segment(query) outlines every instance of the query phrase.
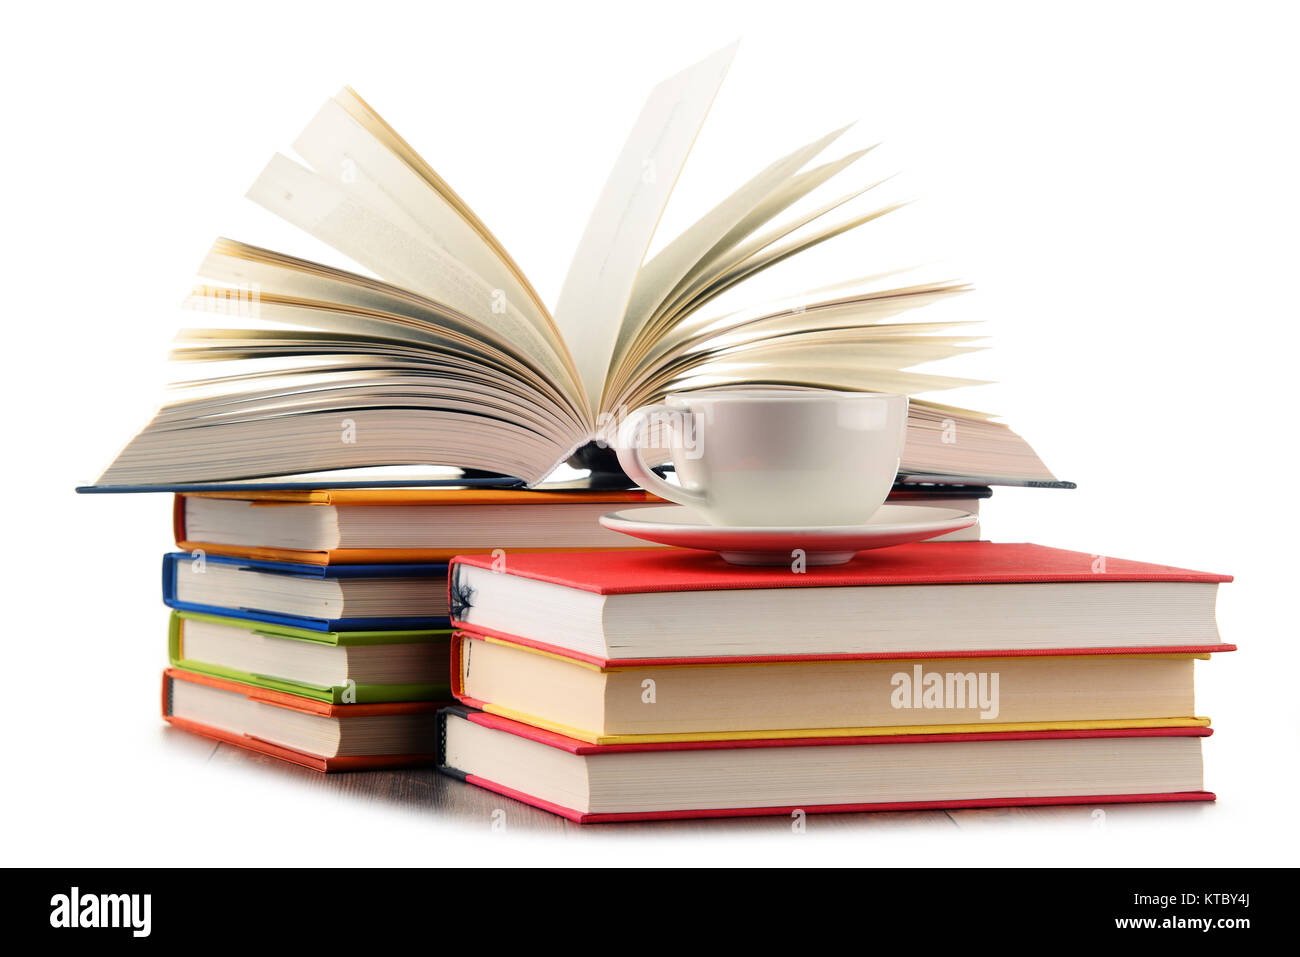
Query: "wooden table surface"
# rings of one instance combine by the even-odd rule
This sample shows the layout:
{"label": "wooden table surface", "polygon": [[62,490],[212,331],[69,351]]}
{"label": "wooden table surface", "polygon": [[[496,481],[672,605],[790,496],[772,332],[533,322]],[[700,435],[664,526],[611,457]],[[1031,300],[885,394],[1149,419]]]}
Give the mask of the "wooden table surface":
{"label": "wooden table surface", "polygon": [[[207,761],[274,776],[287,784],[309,791],[325,790],[361,804],[378,802],[409,811],[415,810],[462,822],[466,829],[492,829],[494,812],[503,811],[506,825],[510,830],[582,839],[599,835],[670,832],[674,835],[694,833],[789,833],[793,822],[785,816],[582,825],[437,773],[431,768],[323,774],[233,746],[200,738],[170,727],[163,731],[174,744],[192,752],[196,748],[208,749]],[[1072,830],[1173,815],[1189,819],[1206,811],[1206,805],[1198,803],[1165,805],[1110,805],[1098,816],[1096,806],[978,809],[965,810],[819,814],[807,816],[808,830],[848,832],[919,828],[937,831],[1035,823],[1057,824]]]}

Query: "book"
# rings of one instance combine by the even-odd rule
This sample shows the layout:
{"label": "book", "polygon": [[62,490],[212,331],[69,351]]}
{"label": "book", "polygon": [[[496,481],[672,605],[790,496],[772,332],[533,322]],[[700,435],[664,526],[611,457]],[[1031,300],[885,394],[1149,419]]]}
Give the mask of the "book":
{"label": "book", "polygon": [[449,625],[446,563],[413,563],[354,565],[320,565],[311,563],[268,561],[212,554],[200,550],[164,554],[162,576],[164,604],[174,609],[218,615],[321,632],[367,630],[444,629]]}
{"label": "book", "polygon": [[462,555],[451,562],[450,607],[454,627],[554,652],[600,666],[834,658],[1002,657],[1008,655],[1142,653],[1198,654],[1231,649],[1221,640],[1214,615],[1218,587],[1228,576],[1025,544],[982,542],[937,542],[903,545],[864,553],[848,564],[804,569],[732,566],[713,554],[686,549],[636,550],[605,554],[557,553],[509,554],[498,560]]}
{"label": "book", "polygon": [[411,630],[324,632],[192,612],[173,612],[169,621],[168,654],[172,666],[249,685],[335,704],[363,704],[401,701],[447,701],[450,697],[449,631],[443,630]]}
{"label": "book", "polygon": [[[149,489],[261,481],[337,471],[342,482],[365,472],[371,484],[396,468],[404,481],[447,481],[439,467],[470,469],[538,485],[566,461],[582,465],[615,443],[623,412],[690,388],[756,385],[917,394],[981,383],[914,369],[982,348],[963,320],[900,321],[903,314],[968,290],[962,281],[909,279],[887,270],[723,312],[715,300],[771,267],[896,211],[903,203],[876,198],[885,179],[872,174],[825,198],[870,149],[820,159],[845,130],[830,132],[770,162],[649,259],[647,255],[665,205],[735,52],[732,46],[669,78],[653,90],[607,181],[580,241],[553,313],[487,225],[369,104],[348,87],[326,103],[292,146],[303,162],[276,154],[248,192],[252,200],[340,252],[372,275],[340,269],[242,242],[220,238],[203,261],[189,306],[227,319],[225,326],[185,330],[172,353],[177,360],[204,363],[98,478],[99,489]],[[1022,438],[989,415],[915,398],[900,473],[905,480],[1062,486]]]}
{"label": "book", "polygon": [[370,489],[266,490],[176,495],[173,515],[175,540],[180,549],[237,557],[325,565],[445,562],[456,554],[509,549],[512,553],[532,549],[615,549],[657,547],[599,526],[598,517],[621,506],[661,502],[640,490],[540,492],[527,490],[408,488],[404,489]]}
{"label": "book", "polygon": [[475,785],[580,823],[858,811],[1214,800],[1214,794],[1203,790],[1201,741],[1210,728],[1170,728],[848,737],[752,741],[593,745],[501,717],[464,708],[448,708],[439,713],[438,770]]}
{"label": "book", "polygon": [[1209,725],[1209,720],[1194,714],[1192,655],[1042,655],[995,658],[849,659],[620,666],[603,666],[503,640],[460,632],[453,641],[453,694],[464,704],[594,744],[655,741],[728,740],[929,733]]}
{"label": "book", "polygon": [[419,702],[338,705],[171,667],[162,674],[162,712],[166,721],[177,728],[319,771],[369,770],[428,764],[436,761],[437,703]]}

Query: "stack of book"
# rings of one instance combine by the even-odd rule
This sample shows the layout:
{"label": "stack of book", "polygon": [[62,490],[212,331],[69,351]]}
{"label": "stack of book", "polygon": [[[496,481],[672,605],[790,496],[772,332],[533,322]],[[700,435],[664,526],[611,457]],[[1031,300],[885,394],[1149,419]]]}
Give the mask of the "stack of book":
{"label": "stack of book", "polygon": [[163,678],[163,714],[174,726],[322,771],[378,768],[430,763],[435,759],[436,711],[450,700],[447,560],[457,552],[515,553],[538,547],[613,548],[642,544],[598,526],[596,516],[621,504],[647,502],[645,492],[543,492],[460,488],[308,491],[254,491],[176,495],[174,525],[178,550],[163,557],[163,598],[171,609],[168,668]]}
{"label": "stack of book", "polygon": [[[383,768],[432,763],[435,759],[435,712],[452,699],[447,561],[457,554],[482,554],[490,564],[541,549],[601,550],[656,549],[599,526],[596,517],[614,508],[660,501],[640,491],[542,491],[462,487],[385,489],[263,490],[176,494],[173,534],[179,550],[163,558],[163,599],[172,610],[163,693],[163,715],[172,725],[323,771]],[[923,501],[976,511],[988,488],[935,488],[896,491],[891,501]],[[978,526],[952,534],[977,538]]]}
{"label": "stack of book", "polygon": [[711,554],[677,549],[600,555],[547,553],[455,558],[451,566],[453,693],[460,703],[439,713],[439,766],[447,774],[580,822],[862,810],[1213,800],[1202,783],[1201,740],[1210,735],[1209,720],[1194,713],[1193,660],[1226,650],[1215,624],[1216,591],[1224,576],[1022,544],[979,542],[915,543],[864,554],[849,565],[795,570],[733,567]]}

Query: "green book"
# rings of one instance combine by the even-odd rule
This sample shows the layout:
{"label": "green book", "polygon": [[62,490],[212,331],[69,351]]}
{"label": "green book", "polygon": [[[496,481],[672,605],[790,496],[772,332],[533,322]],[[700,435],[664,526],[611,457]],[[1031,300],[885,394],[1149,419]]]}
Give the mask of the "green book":
{"label": "green book", "polygon": [[420,630],[323,632],[199,613],[173,611],[169,623],[169,660],[174,667],[335,704],[451,700],[450,630]]}

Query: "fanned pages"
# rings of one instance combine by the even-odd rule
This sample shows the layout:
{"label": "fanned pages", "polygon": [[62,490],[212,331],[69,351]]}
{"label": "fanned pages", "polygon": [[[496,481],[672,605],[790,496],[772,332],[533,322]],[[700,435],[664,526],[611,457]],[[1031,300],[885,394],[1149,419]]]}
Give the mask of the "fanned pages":
{"label": "fanned pages", "polygon": [[572,350],[592,408],[599,406],[602,388],[619,328],[617,318],[624,314],[639,271],[668,197],[735,53],[734,44],[662,83],[652,92],[601,193],[563,285],[556,308],[557,322]]}
{"label": "fanned pages", "polygon": [[[597,202],[552,315],[520,268],[469,205],[358,95],[347,87],[323,106],[293,143],[297,159],[275,154],[249,191],[249,198],[347,256],[366,272],[335,268],[229,239],[218,239],[203,262],[188,307],[229,322],[182,331],[172,353],[177,361],[206,363],[195,377],[174,385],[171,398],[98,480],[100,489],[387,480],[422,482],[479,470],[537,485],[583,447],[613,442],[621,413],[686,388],[751,385],[919,393],[979,383],[915,368],[982,348],[962,321],[901,321],[901,314],[966,292],[960,282],[904,282],[892,271],[726,313],[705,308],[778,263],[882,218],[900,205],[876,199],[879,176],[830,187],[860,165],[869,148],[821,159],[848,127],[834,131],[769,161],[648,261],[644,261],[670,193],[736,51],[732,45],[660,84],[650,95]],[[1024,440],[987,415],[914,399],[901,479],[972,484],[1058,484]],[[945,440],[957,427],[961,443]]]}

